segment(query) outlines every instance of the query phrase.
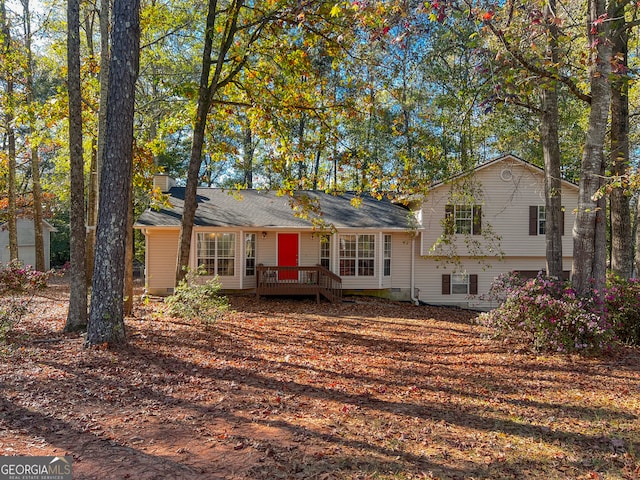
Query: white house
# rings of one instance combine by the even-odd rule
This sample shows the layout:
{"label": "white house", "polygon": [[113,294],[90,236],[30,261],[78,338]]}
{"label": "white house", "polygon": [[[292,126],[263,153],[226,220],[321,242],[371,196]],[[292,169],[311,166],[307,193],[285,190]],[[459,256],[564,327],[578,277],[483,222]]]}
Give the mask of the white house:
{"label": "white house", "polygon": [[[18,252],[18,259],[25,265],[35,266],[35,237],[33,220],[26,218],[20,218],[17,220]],[[56,228],[43,219],[43,237],[45,266],[45,270],[50,269],[50,246],[51,242],[50,237],[52,232],[57,232]],[[4,265],[10,261],[8,224],[4,223],[0,225],[0,246],[1,256],[0,260]]]}
{"label": "white house", "polygon": [[[198,189],[198,200],[189,266],[205,268],[211,275],[218,275],[225,289],[235,291],[260,291],[269,274],[272,286],[280,286],[276,293],[302,293],[292,285],[319,281],[318,276],[328,271],[339,280],[343,291],[377,295],[396,299],[479,308],[492,306],[481,298],[499,273],[516,270],[530,276],[545,268],[545,255],[543,170],[511,155],[500,157],[450,181],[434,185],[425,195],[412,197],[407,205],[365,195],[346,194],[334,195],[321,192],[297,192],[293,197],[279,196],[274,192],[247,190],[229,192],[210,188]],[[150,294],[166,295],[173,291],[184,188],[172,187],[165,177],[161,178],[172,206],[144,212],[136,224],[146,238],[146,288]],[[571,270],[573,212],[577,205],[577,186],[569,182],[562,182],[562,199],[565,212],[563,251],[565,270]],[[287,269],[297,269],[296,273],[283,273]]]}

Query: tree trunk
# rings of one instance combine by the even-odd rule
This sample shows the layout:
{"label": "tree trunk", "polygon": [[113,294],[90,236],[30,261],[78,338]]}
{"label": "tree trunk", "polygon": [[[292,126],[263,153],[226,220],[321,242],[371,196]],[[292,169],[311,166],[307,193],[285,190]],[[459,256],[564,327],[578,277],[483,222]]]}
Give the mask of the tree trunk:
{"label": "tree trunk", "polygon": [[[8,159],[8,220],[9,252],[10,260],[17,260],[19,255],[18,250],[17,228],[16,183],[16,149],[14,125],[14,88],[13,69],[12,65],[5,64],[4,69],[5,79],[6,105],[4,114],[6,137],[7,135]],[[5,0],[0,0],[0,19],[2,31],[3,43],[3,47],[5,54],[5,58],[11,58],[12,55],[11,36],[9,20],[6,13]]]}
{"label": "tree trunk", "polygon": [[126,239],[125,248],[125,262],[124,285],[124,303],[123,308],[125,317],[131,316],[133,312],[133,270],[134,248],[134,230],[133,232],[134,216],[133,187],[133,183],[131,183],[129,187],[129,199],[127,211]]}
{"label": "tree trunk", "polygon": [[[187,179],[180,234],[176,270],[176,283],[184,278],[189,259],[193,227],[197,205],[197,199],[196,194],[202,158],[206,121],[212,98],[217,91],[232,80],[242,69],[247,59],[246,55],[239,60],[230,60],[227,56],[234,43],[235,36],[238,31],[238,17],[244,5],[244,0],[234,0],[224,10],[226,17],[225,23],[223,27],[213,73],[210,72],[213,65],[211,56],[216,23],[217,10],[217,0],[209,0],[205,32],[205,39],[202,60],[202,70],[199,85],[198,100]],[[256,22],[255,32],[250,37],[248,48],[259,36],[263,25],[270,17],[265,17],[260,21]],[[230,70],[225,78],[221,80],[222,71],[224,66],[232,63],[237,62]]]}
{"label": "tree trunk", "polygon": [[[563,267],[562,244],[562,228],[561,224],[563,220],[561,192],[561,160],[558,131],[559,125],[558,90],[555,82],[550,82],[542,89],[541,141],[543,149],[545,178],[545,213],[546,263],[547,275],[558,278],[562,278]],[[545,9],[545,15],[548,31],[548,59],[552,65],[558,65],[558,27],[555,21],[556,11],[556,0],[548,0]]]}
{"label": "tree trunk", "polygon": [[634,271],[632,273],[635,278],[640,278],[640,196],[636,203],[635,220],[635,246],[634,267]]}
{"label": "tree trunk", "polygon": [[578,294],[583,296],[600,295],[605,284],[606,264],[606,237],[603,233],[606,228],[606,218],[601,201],[594,200],[594,196],[601,186],[604,163],[604,146],[610,102],[611,91],[609,77],[611,70],[611,48],[608,22],[602,20],[606,12],[606,0],[589,0],[589,20],[587,27],[589,45],[596,45],[591,54],[590,65],[591,103],[588,127],[581,166],[577,215],[573,231],[574,260],[572,273],[573,285]]}
{"label": "tree trunk", "polygon": [[109,85],[105,145],[100,182],[100,194],[93,280],[91,309],[85,346],[105,344],[114,346],[126,343],[123,312],[125,244],[129,198],[132,170],[133,144],[133,127],[135,96],[135,84],[137,79],[139,64],[140,23],[139,0],[115,0],[113,8],[113,25],[111,41],[112,52],[109,73]]}
{"label": "tree trunk", "polygon": [[87,193],[87,216],[86,247],[86,280],[88,287],[92,282],[92,277],[93,273],[95,238],[97,219],[97,212],[98,208],[97,201],[98,197],[97,172],[98,165],[97,156],[97,142],[92,138],[91,145],[91,155],[89,171],[89,175]]}
{"label": "tree trunk", "polygon": [[69,309],[64,331],[74,331],[85,328],[87,321],[87,296],[85,251],[84,172],[82,130],[82,106],[80,73],[79,0],[68,0],[68,24],[67,57],[68,66],[69,122],[70,190],[70,256],[71,264],[70,273],[71,277]]}
{"label": "tree trunk", "polygon": [[92,156],[91,160],[87,206],[87,224],[89,228],[87,232],[87,283],[92,284],[94,262],[95,241],[98,210],[101,163],[104,153],[108,88],[109,67],[110,53],[109,48],[110,16],[110,0],[101,0],[99,14],[100,42],[99,101],[98,122],[97,151],[93,151],[95,147],[92,143]]}
{"label": "tree trunk", "polygon": [[[628,65],[628,34],[624,14],[624,1],[613,1],[612,7],[614,15],[612,23],[613,57],[618,67],[618,74],[612,74],[611,91],[611,138],[610,171],[612,176],[622,176],[628,172],[629,164],[629,87],[626,69]],[[617,275],[626,279],[631,276],[633,264],[633,253],[630,202],[622,187],[615,187],[612,191],[610,197],[611,229],[611,270]]]}
{"label": "tree trunk", "polygon": [[244,183],[248,189],[253,189],[253,162],[255,147],[252,134],[251,123],[248,117],[243,116],[242,120],[243,124],[243,161]]}
{"label": "tree trunk", "polygon": [[31,166],[33,210],[35,261],[35,270],[42,271],[46,270],[44,249],[42,195],[40,176],[40,167],[38,147],[39,143],[36,138],[36,120],[33,106],[35,102],[33,72],[34,68],[32,50],[30,12],[29,4],[31,0],[22,0],[24,22],[25,46],[27,57],[27,62],[25,71],[26,81],[26,101],[29,106],[29,124],[31,151]]}

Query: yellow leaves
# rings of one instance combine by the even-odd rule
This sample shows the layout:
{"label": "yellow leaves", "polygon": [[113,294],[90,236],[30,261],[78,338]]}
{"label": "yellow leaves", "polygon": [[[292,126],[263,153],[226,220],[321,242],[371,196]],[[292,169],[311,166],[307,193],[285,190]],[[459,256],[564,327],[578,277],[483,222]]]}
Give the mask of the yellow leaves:
{"label": "yellow leaves", "polygon": [[339,4],[335,4],[332,9],[331,8],[330,15],[333,17],[337,17],[341,12],[341,8]]}

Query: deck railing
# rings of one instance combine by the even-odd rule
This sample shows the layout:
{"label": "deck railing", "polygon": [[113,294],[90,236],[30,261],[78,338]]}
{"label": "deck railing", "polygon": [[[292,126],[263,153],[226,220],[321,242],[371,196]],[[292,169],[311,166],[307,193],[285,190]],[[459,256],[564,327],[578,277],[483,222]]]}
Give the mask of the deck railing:
{"label": "deck railing", "polygon": [[342,298],[342,281],[340,277],[324,267],[319,265],[313,266],[267,266],[260,264],[257,268],[257,285],[256,292],[257,296],[282,295],[313,295],[319,303],[321,295],[332,302],[339,302]]}

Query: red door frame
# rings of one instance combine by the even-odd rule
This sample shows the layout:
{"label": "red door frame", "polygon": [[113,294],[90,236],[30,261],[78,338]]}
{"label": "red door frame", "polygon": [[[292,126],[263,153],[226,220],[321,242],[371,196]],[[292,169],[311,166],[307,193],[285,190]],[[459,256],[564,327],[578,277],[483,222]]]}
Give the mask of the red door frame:
{"label": "red door frame", "polygon": [[[277,266],[298,266],[299,256],[299,233],[278,233],[277,260]],[[280,271],[278,278],[280,280],[297,280],[298,276],[297,271]]]}

